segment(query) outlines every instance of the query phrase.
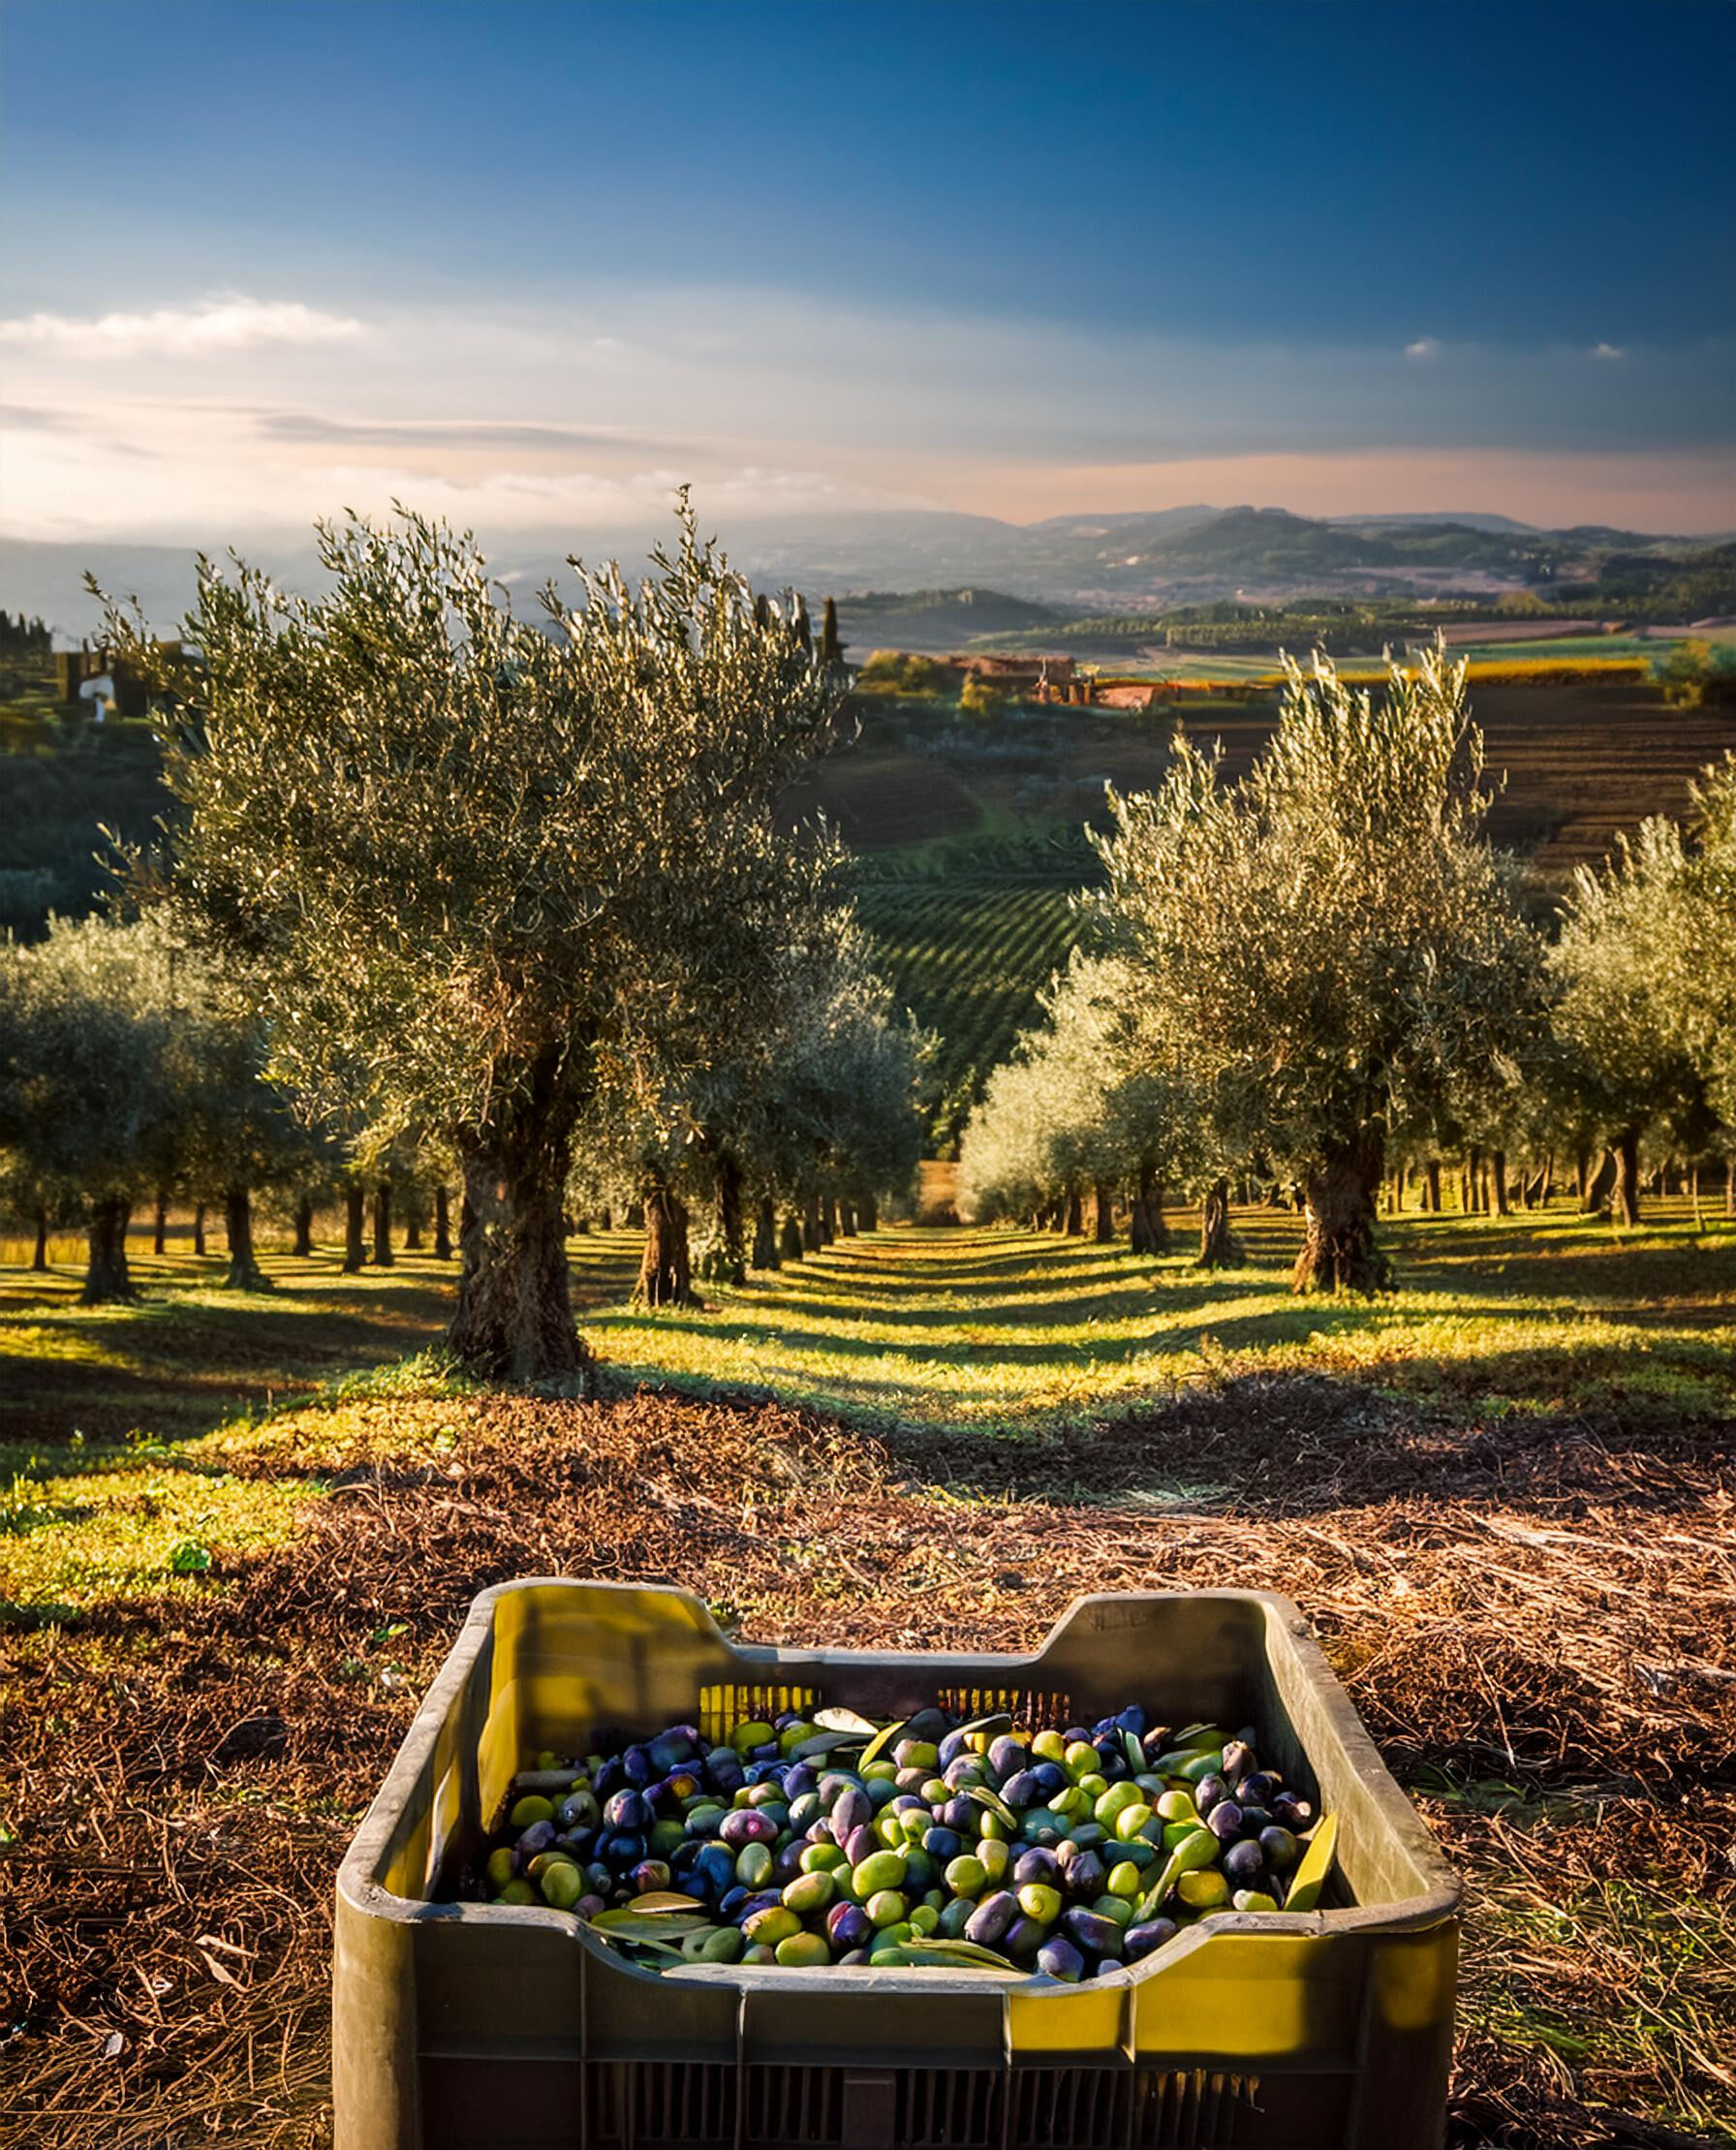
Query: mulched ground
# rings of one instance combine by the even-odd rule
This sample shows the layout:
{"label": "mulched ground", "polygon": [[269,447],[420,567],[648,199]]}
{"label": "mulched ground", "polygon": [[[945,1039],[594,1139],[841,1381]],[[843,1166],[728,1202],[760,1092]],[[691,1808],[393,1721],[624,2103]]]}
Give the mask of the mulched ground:
{"label": "mulched ground", "polygon": [[[227,1566],[223,1588],[191,1600],[108,1606],[71,1631],[0,1631],[0,1810],[17,1839],[3,1854],[0,2143],[85,2150],[326,2143],[327,1906],[335,1862],[474,1592],[504,1577],[558,1572],[682,1583],[755,1640],[1028,1647],[1080,1590],[1234,1583],[1279,1588],[1298,1598],[1400,1778],[1437,1788],[1421,1803],[1471,1885],[1451,2142],[1568,2150],[1736,2138],[1728,2025],[1736,2015],[1736,1480],[1726,1430],[1504,1418],[1469,1435],[1352,1384],[1263,1377],[1191,1393],[1136,1423],[1043,1445],[910,1435],[881,1443],[784,1407],[700,1404],[650,1393],[592,1406],[519,1398],[387,1400],[347,1411],[326,1449],[316,1414],[299,1422],[295,1468],[338,1478],[290,1552]],[[1234,1487],[1207,1511],[1166,1510],[1150,1490],[1178,1482]],[[1632,2040],[1582,2044],[1582,2030],[1633,2020]],[[433,1423],[459,1427],[457,1449],[430,1461]],[[365,1461],[353,1445],[358,1417],[373,1426]],[[1719,2134],[1672,2132],[1667,2115]]]}

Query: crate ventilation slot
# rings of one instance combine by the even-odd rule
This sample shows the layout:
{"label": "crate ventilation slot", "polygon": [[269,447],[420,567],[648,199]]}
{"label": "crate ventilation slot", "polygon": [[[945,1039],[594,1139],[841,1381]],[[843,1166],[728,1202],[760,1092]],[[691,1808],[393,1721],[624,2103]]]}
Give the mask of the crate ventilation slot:
{"label": "crate ventilation slot", "polygon": [[1204,2072],[1079,2068],[872,2070],[838,2066],[751,2066],[737,2072],[725,2064],[592,2063],[586,2103],[586,2150],[1238,2150],[1241,2117],[1253,2114],[1259,2085],[1255,2078]]}
{"label": "crate ventilation slot", "polygon": [[788,1709],[806,1715],[820,1704],[819,1691],[810,1688],[769,1684],[725,1684],[700,1688],[698,1721],[705,1738],[714,1744],[723,1741],[735,1725],[752,1722],[770,1722]]}
{"label": "crate ventilation slot", "polygon": [[939,1690],[936,1703],[946,1712],[972,1719],[1007,1712],[1019,1727],[1032,1730],[1047,1728],[1064,1729],[1072,1723],[1070,1696],[1055,1691],[1002,1688],[950,1687]]}

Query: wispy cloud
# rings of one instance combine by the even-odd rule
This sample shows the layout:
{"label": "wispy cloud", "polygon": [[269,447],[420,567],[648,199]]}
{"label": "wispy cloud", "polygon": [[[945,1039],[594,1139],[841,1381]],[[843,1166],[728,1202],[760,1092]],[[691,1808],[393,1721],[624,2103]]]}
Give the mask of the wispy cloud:
{"label": "wispy cloud", "polygon": [[268,346],[306,347],[359,342],[367,332],[359,320],[327,312],[297,301],[265,301],[240,295],[226,295],[179,307],[165,307],[146,312],[117,311],[86,318],[46,311],[0,321],[0,343],[68,358],[99,358],[151,355],[197,357],[231,355]]}
{"label": "wispy cloud", "polygon": [[1442,348],[1441,341],[1433,336],[1424,336],[1407,344],[1405,348],[1406,356],[1414,359],[1431,359],[1440,356]]}
{"label": "wispy cloud", "polygon": [[1599,341],[1593,349],[1592,356],[1600,360],[1619,360],[1625,358],[1627,355],[1625,350],[1606,341]]}
{"label": "wispy cloud", "polygon": [[666,454],[690,444],[665,437],[653,441],[615,427],[481,420],[406,421],[334,419],[304,411],[283,411],[261,414],[257,428],[264,438],[282,442],[348,447],[465,449],[490,451],[532,449],[555,452],[599,449],[641,454]]}

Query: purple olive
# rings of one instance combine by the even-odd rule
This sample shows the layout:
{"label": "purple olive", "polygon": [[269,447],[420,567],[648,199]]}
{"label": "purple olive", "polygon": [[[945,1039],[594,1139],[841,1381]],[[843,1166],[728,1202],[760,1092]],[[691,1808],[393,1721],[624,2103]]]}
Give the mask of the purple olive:
{"label": "purple olive", "polygon": [[1129,1963],[1141,1960],[1173,1938],[1179,1929],[1174,1920],[1159,1917],[1130,1927],[1124,1937],[1124,1956]]}
{"label": "purple olive", "polygon": [[946,1734],[938,1745],[939,1765],[943,1771],[961,1755],[967,1752],[965,1733],[956,1729]]}
{"label": "purple olive", "polygon": [[638,1790],[624,1789],[611,1795],[604,1809],[604,1819],[609,1827],[620,1830],[640,1830],[648,1825],[651,1818],[648,1806]]}
{"label": "purple olive", "polygon": [[867,1947],[873,1939],[875,1928],[867,1913],[859,1906],[846,1902],[834,1903],[826,1915],[825,1923],[828,1937],[835,1949],[846,1950]]}
{"label": "purple olive", "polygon": [[1194,1790],[1194,1806],[1203,1818],[1217,1805],[1228,1796],[1228,1788],[1224,1775],[1214,1773],[1203,1778]]}
{"label": "purple olive", "polygon": [[980,1946],[993,1947],[1000,1943],[1021,1914],[1018,1900],[1011,1891],[1000,1890],[982,1898],[965,1925],[964,1938]]}
{"label": "purple olive", "polygon": [[1275,1824],[1259,1831],[1258,1843],[1273,1873],[1286,1874],[1297,1864],[1301,1855],[1301,1845],[1290,1829]]}
{"label": "purple olive", "polygon": [[1034,1963],[1038,1953],[1047,1937],[1049,1929],[1041,1921],[1022,1915],[1009,1926],[1000,1945],[1001,1950],[1016,1963],[1027,1965]]}
{"label": "purple olive", "polygon": [[862,1825],[851,1831],[843,1847],[852,1868],[860,1864],[876,1852],[884,1848],[870,1826]]}
{"label": "purple olive", "polygon": [[1001,1735],[991,1743],[987,1758],[997,1779],[1002,1781],[1025,1769],[1029,1761],[1028,1751],[1022,1743],[1008,1735]]}
{"label": "purple olive", "polygon": [[1065,1847],[1057,1849],[1062,1871],[1062,1885],[1070,1896],[1082,1901],[1092,1900],[1102,1893],[1106,1880],[1106,1870],[1102,1860],[1096,1851],[1090,1848],[1075,1848],[1072,1856],[1068,1858]]}
{"label": "purple olive", "polygon": [[1115,1920],[1075,1904],[1062,1914],[1062,1923],[1067,1937],[1086,1954],[1097,1957],[1120,1956],[1123,1945],[1123,1930]]}
{"label": "purple olive", "polygon": [[611,1756],[604,1761],[593,1774],[591,1789],[594,1796],[601,1802],[628,1781],[621,1757]]}
{"label": "purple olive", "polygon": [[1240,1830],[1242,1823],[1242,1810],[1233,1800],[1225,1799],[1216,1804],[1205,1818],[1205,1826],[1224,1843],[1231,1842]]}
{"label": "purple olive", "polygon": [[1224,1778],[1233,1785],[1255,1769],[1255,1758],[1253,1748],[1240,1740],[1230,1740],[1222,1750],[1222,1767]]}
{"label": "purple olive", "polygon": [[1226,1881],[1238,1888],[1257,1888],[1265,1872],[1266,1861],[1262,1846],[1256,1841],[1240,1841],[1229,1846],[1222,1859],[1222,1870]]}
{"label": "purple olive", "polygon": [[528,1859],[549,1849],[556,1837],[556,1824],[549,1819],[533,1823],[526,1826],[515,1842],[520,1858]]}
{"label": "purple olive", "polygon": [[809,1763],[793,1763],[786,1773],[784,1780],[784,1789],[786,1797],[792,1800],[816,1790],[818,1783],[816,1772]]}
{"label": "purple olive", "polygon": [[729,1810],[723,1818],[718,1832],[723,1842],[737,1850],[751,1842],[770,1843],[779,1833],[777,1824],[763,1810],[746,1807]]}
{"label": "purple olive", "polygon": [[958,1831],[937,1824],[926,1831],[921,1840],[922,1849],[943,1865],[963,1854],[966,1841]]}
{"label": "purple olive", "polygon": [[622,1759],[627,1784],[640,1790],[650,1784],[659,1774],[647,1746],[636,1744],[627,1749]]}
{"label": "purple olive", "polygon": [[1044,1794],[1034,1771],[1022,1769],[1008,1777],[1002,1788],[1002,1795],[1008,1805],[1015,1810],[1025,1810],[1040,1804]]}
{"label": "purple olive", "polygon": [[704,1772],[712,1788],[726,1796],[730,1796],[746,1783],[746,1773],[739,1756],[730,1748],[724,1747],[711,1750],[705,1758]]}
{"label": "purple olive", "polygon": [[875,1810],[867,1793],[858,1787],[848,1787],[839,1792],[830,1809],[829,1820],[840,1844],[844,1843],[851,1832],[871,1823]]}
{"label": "purple olive", "polygon": [[976,1802],[961,1794],[945,1802],[936,1812],[936,1819],[941,1824],[974,1840],[976,1834],[978,1808]]}
{"label": "purple olive", "polygon": [[1041,1797],[1045,1800],[1064,1790],[1069,1781],[1066,1770],[1060,1765],[1051,1761],[1042,1761],[1034,1765],[1031,1772],[1038,1782]]}
{"label": "purple olive", "polygon": [[1113,1721],[1116,1728],[1124,1734],[1131,1735],[1136,1740],[1142,1740],[1147,1728],[1147,1713],[1141,1705],[1132,1704],[1124,1708]]}
{"label": "purple olive", "polygon": [[1039,1847],[1024,1852],[1012,1866],[1011,1881],[1018,1885],[1034,1883],[1056,1886],[1060,1873],[1060,1862],[1052,1851]]}
{"label": "purple olive", "polygon": [[1236,1787],[1236,1796],[1239,1804],[1266,1807],[1282,1788],[1278,1779],[1266,1772],[1255,1772],[1244,1777]]}
{"label": "purple olive", "polygon": [[837,1967],[865,1967],[871,1963],[871,1954],[869,1948],[864,1946],[854,1947],[835,1959]]}
{"label": "purple olive", "polygon": [[738,1918],[748,1901],[750,1893],[744,1885],[738,1884],[726,1890],[719,1900],[717,1907],[718,1915],[721,1918],[733,1922]]}
{"label": "purple olive", "polygon": [[646,1859],[636,1865],[626,1878],[636,1895],[669,1889],[672,1877],[669,1864],[660,1859]]}
{"label": "purple olive", "polygon": [[1037,1966],[1049,1977],[1065,1982],[1078,1982],[1084,1974],[1084,1961],[1077,1948],[1067,1939],[1058,1936],[1044,1942],[1038,1951]]}

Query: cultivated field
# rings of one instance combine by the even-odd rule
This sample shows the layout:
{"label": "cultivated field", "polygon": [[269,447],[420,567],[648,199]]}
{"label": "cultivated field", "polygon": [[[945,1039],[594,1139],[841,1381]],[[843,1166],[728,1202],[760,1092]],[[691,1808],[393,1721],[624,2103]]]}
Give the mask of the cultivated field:
{"label": "cultivated field", "polygon": [[[624,1234],[574,1241],[590,1331],[610,1362],[609,1396],[596,1406],[468,1388],[425,1355],[450,1286],[432,1261],[346,1281],[329,1247],[308,1263],[270,1254],[277,1293],[230,1298],[187,1260],[150,1273],[153,1297],[130,1311],[78,1309],[75,1277],[3,1273],[0,1382],[16,1406],[0,1561],[0,1806],[16,1981],[0,2049],[0,2142],[116,2150],[213,2139],[271,2147],[326,2143],[327,1906],[334,1863],[475,1589],[530,1571],[675,1579],[750,1637],[1009,1647],[1033,1641],[1077,1590],[1257,1581],[1298,1597],[1389,1760],[1471,1885],[1452,2142],[1544,2150],[1736,2139],[1736,2083],[1721,2032],[1736,2005],[1730,1753],[1736,1730],[1730,1431],[1736,1420],[1736,1227],[1672,1203],[1627,1238],[1573,1216],[1396,1221],[1405,1288],[1391,1302],[1290,1302],[1282,1282],[1295,1222],[1269,1210],[1237,1215],[1256,1265],[1217,1276],[1045,1235],[895,1229],[835,1246],[698,1314],[652,1321],[622,1304],[636,1248]],[[330,1324],[366,1373],[296,1405],[282,1398],[332,1374]]]}

